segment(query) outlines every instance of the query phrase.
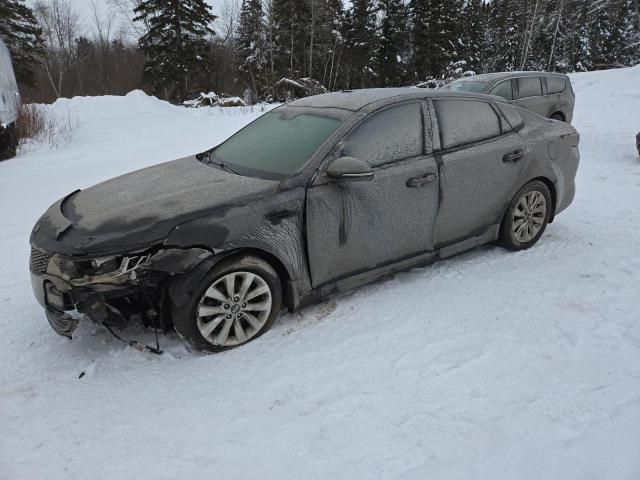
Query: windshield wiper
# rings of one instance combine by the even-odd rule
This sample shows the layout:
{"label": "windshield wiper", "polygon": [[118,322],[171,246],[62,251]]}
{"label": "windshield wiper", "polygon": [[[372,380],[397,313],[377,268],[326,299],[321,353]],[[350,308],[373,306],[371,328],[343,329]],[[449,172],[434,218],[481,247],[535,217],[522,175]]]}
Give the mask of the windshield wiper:
{"label": "windshield wiper", "polygon": [[212,159],[212,155],[216,148],[214,148],[201,153],[197,156],[199,160],[206,164],[218,166],[224,170],[237,175],[244,176],[228,164],[224,162],[217,162]]}
{"label": "windshield wiper", "polygon": [[242,174],[237,171],[228,164],[224,162],[210,162],[212,163],[231,173],[242,176]]}

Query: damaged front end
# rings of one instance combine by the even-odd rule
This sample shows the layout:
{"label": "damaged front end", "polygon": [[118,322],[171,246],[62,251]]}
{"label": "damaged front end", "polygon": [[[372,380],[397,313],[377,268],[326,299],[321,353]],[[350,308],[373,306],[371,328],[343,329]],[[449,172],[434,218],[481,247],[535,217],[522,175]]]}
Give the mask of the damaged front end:
{"label": "damaged front end", "polygon": [[130,253],[89,258],[69,256],[47,252],[32,244],[30,262],[30,267],[33,291],[38,301],[45,309],[50,324],[57,333],[70,338],[80,319],[85,316],[97,323],[109,327],[118,326],[127,321],[140,321],[157,329],[166,329],[170,324],[165,293],[172,277],[188,271],[213,254],[207,250],[197,248],[183,249],[158,247]]}

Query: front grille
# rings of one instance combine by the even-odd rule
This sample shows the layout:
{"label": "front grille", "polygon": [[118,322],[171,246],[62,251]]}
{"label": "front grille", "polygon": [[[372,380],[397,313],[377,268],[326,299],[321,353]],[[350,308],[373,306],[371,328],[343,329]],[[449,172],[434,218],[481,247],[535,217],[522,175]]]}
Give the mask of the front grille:
{"label": "front grille", "polygon": [[30,264],[30,269],[35,273],[40,273],[38,274],[46,273],[47,266],[51,258],[51,255],[38,249],[31,247]]}

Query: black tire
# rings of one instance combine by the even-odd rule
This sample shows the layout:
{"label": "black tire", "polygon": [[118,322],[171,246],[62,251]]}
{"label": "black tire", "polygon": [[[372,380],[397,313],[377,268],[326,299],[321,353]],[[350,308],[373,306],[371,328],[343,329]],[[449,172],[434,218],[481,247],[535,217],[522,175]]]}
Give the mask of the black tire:
{"label": "black tire", "polygon": [[[510,203],[508,207],[501,225],[499,242],[501,246],[510,250],[517,251],[527,249],[534,245],[537,242],[544,232],[551,216],[553,206],[551,194],[547,185],[540,181],[536,180],[530,182],[518,191]],[[539,193],[544,197],[545,210],[543,215],[539,214],[535,215],[537,221],[542,221],[538,231],[528,240],[519,239],[514,231],[518,232],[519,225],[523,222],[519,220],[521,217],[520,202],[527,196],[531,194],[535,195],[535,191]]]}
{"label": "black tire", "polygon": [[[271,326],[279,314],[282,303],[282,288],[280,279],[276,271],[265,261],[255,256],[247,255],[233,257],[222,261],[206,272],[202,273],[196,269],[191,274],[201,277],[192,279],[196,285],[188,301],[181,306],[172,303],[172,317],[175,330],[181,337],[195,349],[203,352],[214,353],[231,349],[246,344],[264,334]],[[199,326],[198,313],[206,291],[219,280],[234,272],[248,272],[257,276],[263,280],[270,289],[271,305],[268,317],[262,327],[247,340],[230,346],[216,345],[203,336]],[[233,317],[231,329],[236,330]],[[248,327],[245,316],[244,324]],[[221,320],[221,327],[226,320]]]}
{"label": "black tire", "polygon": [[565,119],[563,115],[559,113],[554,113],[550,118],[554,120],[556,120],[560,121],[565,122]]}

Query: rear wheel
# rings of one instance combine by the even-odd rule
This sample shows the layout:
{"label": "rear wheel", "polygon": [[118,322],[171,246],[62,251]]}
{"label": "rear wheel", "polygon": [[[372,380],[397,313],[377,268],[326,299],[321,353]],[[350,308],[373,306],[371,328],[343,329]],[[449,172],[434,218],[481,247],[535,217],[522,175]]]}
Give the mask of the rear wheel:
{"label": "rear wheel", "polygon": [[527,184],[515,195],[508,208],[501,226],[500,235],[500,244],[509,250],[523,250],[529,248],[535,244],[543,234],[551,215],[552,205],[552,198],[548,187],[543,182],[535,180]]}
{"label": "rear wheel", "polygon": [[191,299],[185,306],[178,308],[174,306],[172,314],[176,331],[196,349],[208,352],[217,352],[237,347],[255,339],[267,331],[279,313],[282,300],[282,290],[280,280],[275,270],[266,262],[254,256],[243,256],[224,261],[217,265],[200,280],[199,285]]}
{"label": "rear wheel", "polygon": [[560,113],[555,113],[549,118],[556,120],[564,122],[565,120],[564,116]]}

